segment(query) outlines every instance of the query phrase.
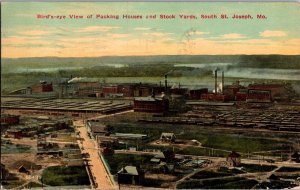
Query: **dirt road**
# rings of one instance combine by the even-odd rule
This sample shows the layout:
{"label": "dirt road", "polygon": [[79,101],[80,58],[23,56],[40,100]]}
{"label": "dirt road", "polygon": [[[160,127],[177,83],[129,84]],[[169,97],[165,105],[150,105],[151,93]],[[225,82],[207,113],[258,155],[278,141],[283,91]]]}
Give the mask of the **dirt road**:
{"label": "dirt road", "polygon": [[94,178],[94,180],[97,185],[97,189],[115,189],[113,185],[110,180],[110,178],[107,173],[104,165],[99,157],[98,152],[98,150],[96,149],[94,141],[88,136],[87,130],[84,126],[82,121],[77,121],[75,125],[76,125],[79,132],[80,137],[84,139],[81,145],[80,145],[82,149],[82,153],[87,153],[90,155],[89,159],[89,163],[92,174]]}
{"label": "dirt road", "polygon": [[[82,151],[82,153],[87,153],[90,155],[89,159],[89,163],[92,174],[94,178],[94,180],[97,185],[97,189],[103,189],[107,190],[112,189],[117,189],[117,185],[116,187],[111,180],[109,175],[106,170],[104,164],[100,158],[99,156],[99,152],[98,147],[95,141],[89,137],[87,129],[84,124],[84,120],[78,120],[73,122],[76,127],[76,129],[79,133],[79,137],[83,139],[83,141],[79,141],[79,145]],[[127,111],[125,112],[121,112],[116,114],[106,115],[101,115],[97,117],[91,118],[89,119],[94,119],[108,117],[119,114],[123,114],[131,111]]]}

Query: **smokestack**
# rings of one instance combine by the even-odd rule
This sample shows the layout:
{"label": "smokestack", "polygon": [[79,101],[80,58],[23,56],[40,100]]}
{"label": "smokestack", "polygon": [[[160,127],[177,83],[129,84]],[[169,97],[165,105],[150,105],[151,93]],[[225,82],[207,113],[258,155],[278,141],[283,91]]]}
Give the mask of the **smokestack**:
{"label": "smokestack", "polygon": [[215,71],[215,94],[217,94],[217,68]]}
{"label": "smokestack", "polygon": [[167,93],[167,84],[168,86],[167,81],[167,73],[165,76],[165,93]]}
{"label": "smokestack", "polygon": [[222,71],[222,94],[224,94],[224,71]]}

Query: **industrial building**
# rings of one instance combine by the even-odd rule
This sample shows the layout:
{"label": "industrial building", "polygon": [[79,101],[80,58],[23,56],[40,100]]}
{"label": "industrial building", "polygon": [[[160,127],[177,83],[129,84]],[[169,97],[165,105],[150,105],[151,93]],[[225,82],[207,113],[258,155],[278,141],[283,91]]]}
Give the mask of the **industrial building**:
{"label": "industrial building", "polygon": [[203,94],[207,94],[208,92],[208,88],[203,88],[201,89],[194,89],[189,91],[189,99],[197,100],[201,99],[201,95]]}
{"label": "industrial building", "polygon": [[98,114],[115,113],[115,112],[127,110],[132,109],[131,101],[118,101],[104,100],[98,101],[85,100],[63,99],[34,98],[15,99],[11,98],[6,99],[2,97],[1,106],[1,110],[5,113],[14,113],[20,115],[24,114],[41,115],[48,115],[57,116],[62,115],[76,117],[83,117],[90,116]]}
{"label": "industrial building", "polygon": [[29,88],[32,94],[33,93],[38,93],[49,92],[53,92],[53,86],[51,82],[50,84],[45,81],[41,81],[40,84],[33,85],[27,88]]}
{"label": "industrial building", "polygon": [[135,112],[142,112],[159,113],[164,113],[168,111],[169,107],[169,100],[163,97],[156,97],[150,96],[152,97],[139,97],[134,99],[134,105],[133,107]]}
{"label": "industrial building", "polygon": [[[200,93],[200,99],[206,101],[217,101],[221,102],[232,101],[245,101],[251,103],[268,103],[274,101],[289,101],[291,95],[294,94],[292,87],[287,84],[249,84],[247,87],[240,85],[240,81],[237,81],[231,85],[225,85],[224,76],[224,72],[222,72],[222,80],[221,84],[218,84],[218,68],[215,71],[215,87],[213,92]],[[195,98],[194,91],[190,91],[190,96]]]}
{"label": "industrial building", "polygon": [[17,115],[1,114],[1,127],[3,124],[12,125],[19,124],[20,118],[21,117]]}
{"label": "industrial building", "polygon": [[157,94],[164,92],[165,88],[160,85],[161,86],[155,85],[157,84],[128,83],[122,83],[120,84],[110,84],[104,85],[102,86],[102,90],[100,94],[100,97],[110,98],[127,97],[146,97],[151,95],[152,91],[153,91]]}
{"label": "industrial building", "polygon": [[61,83],[60,82],[58,91],[60,95],[60,97],[97,97],[97,95],[101,93],[101,87],[100,83],[93,79],[78,77],[74,77],[67,81]]}
{"label": "industrial building", "polygon": [[271,91],[267,90],[262,90],[248,89],[248,94],[246,100],[246,102],[257,103],[267,103],[271,102]]}

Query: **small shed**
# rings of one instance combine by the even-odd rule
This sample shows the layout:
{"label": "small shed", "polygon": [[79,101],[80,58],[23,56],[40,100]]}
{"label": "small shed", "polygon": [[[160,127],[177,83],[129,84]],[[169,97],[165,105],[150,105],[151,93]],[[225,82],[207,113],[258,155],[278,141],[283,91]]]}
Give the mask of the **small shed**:
{"label": "small shed", "polygon": [[144,173],[139,167],[131,166],[125,166],[117,173],[118,179],[118,183],[120,184],[124,184],[141,185],[143,183],[144,177]]}
{"label": "small shed", "polygon": [[20,173],[24,173],[28,175],[30,174],[30,171],[26,169],[22,164],[18,169],[17,171]]}
{"label": "small shed", "polygon": [[241,155],[234,151],[232,151],[227,157],[227,161],[231,167],[232,166],[235,167],[240,165],[241,163]]}
{"label": "small shed", "polygon": [[170,163],[171,161],[172,163],[175,157],[175,155],[173,151],[169,150],[166,150],[162,152],[158,152],[154,157],[154,158],[159,159],[161,160],[159,161]]}
{"label": "small shed", "polygon": [[160,140],[163,142],[174,143],[176,139],[176,135],[175,137],[174,133],[167,133],[163,132],[160,137]]}

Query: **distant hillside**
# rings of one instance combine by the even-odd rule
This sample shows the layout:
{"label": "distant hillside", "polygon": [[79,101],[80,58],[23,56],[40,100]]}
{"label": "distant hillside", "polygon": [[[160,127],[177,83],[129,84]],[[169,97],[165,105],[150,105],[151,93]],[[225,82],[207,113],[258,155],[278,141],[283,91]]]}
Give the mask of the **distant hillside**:
{"label": "distant hillside", "polygon": [[232,63],[238,67],[265,68],[296,69],[300,69],[300,55],[167,55],[163,56],[116,56],[112,57],[108,56],[101,57],[83,58],[62,58],[54,57],[32,58],[20,58],[16,59],[8,58],[2,58],[2,72],[12,72],[21,69],[21,71],[26,71],[26,69],[45,68],[61,68],[63,69],[68,68],[104,66],[115,64],[137,65],[146,64],[144,65],[153,64],[182,64],[180,63],[190,64],[199,63],[197,64],[206,63]]}

